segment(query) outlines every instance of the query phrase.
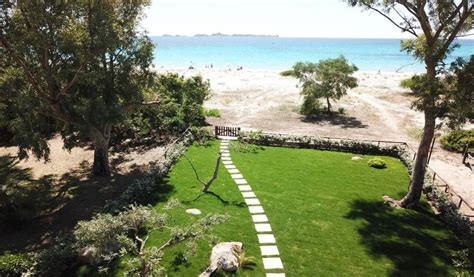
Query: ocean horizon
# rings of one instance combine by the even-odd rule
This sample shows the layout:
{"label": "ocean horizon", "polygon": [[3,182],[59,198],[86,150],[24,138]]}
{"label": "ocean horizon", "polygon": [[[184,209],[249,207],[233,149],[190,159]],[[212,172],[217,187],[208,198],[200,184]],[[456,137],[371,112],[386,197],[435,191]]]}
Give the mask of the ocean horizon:
{"label": "ocean horizon", "polygon": [[[247,69],[283,70],[288,69],[298,61],[306,61],[317,62],[322,59],[333,58],[343,55],[361,71],[420,72],[424,70],[423,64],[415,60],[411,55],[400,51],[400,43],[402,39],[362,38],[299,38],[256,36],[195,36],[191,37],[185,36],[150,36],[156,46],[154,54],[154,64],[156,68],[187,68],[191,66],[199,69],[211,66],[216,69],[236,69],[240,67]],[[454,50],[446,60],[448,64],[458,57],[468,57],[474,54],[474,40],[458,40],[460,47]]]}

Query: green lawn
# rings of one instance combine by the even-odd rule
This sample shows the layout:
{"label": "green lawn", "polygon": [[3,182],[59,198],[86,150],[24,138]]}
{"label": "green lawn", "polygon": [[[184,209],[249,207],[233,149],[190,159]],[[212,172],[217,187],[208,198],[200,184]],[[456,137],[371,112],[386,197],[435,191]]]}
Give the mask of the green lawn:
{"label": "green lawn", "polygon": [[[287,276],[384,276],[388,275],[423,276],[445,276],[454,273],[450,263],[450,251],[456,247],[453,237],[425,206],[419,210],[392,210],[382,203],[382,195],[401,196],[406,189],[408,178],[406,170],[396,158],[381,157],[387,162],[387,169],[380,170],[367,167],[367,161],[372,156],[363,156],[363,160],[351,161],[353,154],[323,151],[265,147],[253,152],[238,152],[231,149],[232,160],[247,180],[262,203],[274,231]],[[239,276],[264,276],[256,233],[252,223],[250,214],[237,187],[223,166],[220,171],[219,177],[211,187],[212,194],[202,194],[193,172],[186,160],[182,158],[173,169],[166,181],[168,199],[179,199],[185,206],[172,212],[177,224],[189,223],[194,217],[183,212],[188,208],[199,208],[205,213],[227,213],[231,220],[215,228],[215,234],[222,240],[243,241],[247,256],[255,256],[257,263],[253,270],[240,271]],[[211,247],[203,241],[196,256],[187,264],[176,263],[173,258],[183,247],[178,247],[166,255],[165,260],[170,276],[197,276],[207,265]],[[215,141],[209,147],[191,146],[186,154],[193,162],[204,179],[212,174],[216,155],[220,145]],[[166,239],[161,233],[150,238],[148,245],[158,245]],[[164,203],[156,205],[159,210]]]}

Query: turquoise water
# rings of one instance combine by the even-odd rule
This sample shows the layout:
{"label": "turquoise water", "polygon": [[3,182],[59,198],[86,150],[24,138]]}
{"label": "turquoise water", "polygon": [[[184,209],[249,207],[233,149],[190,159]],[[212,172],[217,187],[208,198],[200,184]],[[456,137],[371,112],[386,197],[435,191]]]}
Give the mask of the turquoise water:
{"label": "turquoise water", "polygon": [[[214,68],[225,68],[229,66],[234,69],[240,66],[252,69],[262,69],[281,70],[290,68],[297,61],[317,61],[327,58],[333,58],[343,54],[352,63],[356,64],[361,71],[395,71],[401,68],[401,72],[418,72],[423,70],[423,65],[415,61],[410,55],[400,52],[400,39],[335,39],[313,38],[285,38],[263,37],[151,37],[156,45],[154,62],[157,67],[166,67],[170,68],[194,66],[200,68],[213,64]],[[456,49],[447,60],[452,61],[454,57],[460,56],[467,57],[474,54],[474,40],[460,40],[461,47]]]}

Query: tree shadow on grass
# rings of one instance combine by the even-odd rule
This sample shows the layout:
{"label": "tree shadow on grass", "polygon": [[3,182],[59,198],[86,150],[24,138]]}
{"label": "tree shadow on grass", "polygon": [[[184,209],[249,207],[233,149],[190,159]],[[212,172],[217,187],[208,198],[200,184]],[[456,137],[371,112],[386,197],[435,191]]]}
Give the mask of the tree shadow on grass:
{"label": "tree shadow on grass", "polygon": [[321,123],[328,123],[334,125],[340,126],[344,129],[365,128],[369,127],[356,118],[355,117],[347,116],[336,113],[320,113],[316,115],[314,115],[301,117],[301,120],[306,123],[312,123],[316,124]]}
{"label": "tree shadow on grass", "polygon": [[415,210],[395,210],[379,201],[356,200],[351,205],[351,210],[345,217],[349,219],[365,221],[358,231],[362,242],[373,257],[378,258],[386,257],[394,263],[389,276],[450,276],[450,263],[451,265],[450,251],[460,248],[452,235],[443,229],[447,228],[428,210],[427,204],[422,205]]}
{"label": "tree shadow on grass", "polygon": [[184,201],[181,202],[184,204],[191,204],[195,202],[200,200],[203,196],[211,196],[215,198],[221,202],[224,206],[231,205],[242,208],[246,206],[245,202],[239,201],[229,201],[224,199],[219,195],[211,191],[207,191],[209,192],[203,192],[193,199]]}

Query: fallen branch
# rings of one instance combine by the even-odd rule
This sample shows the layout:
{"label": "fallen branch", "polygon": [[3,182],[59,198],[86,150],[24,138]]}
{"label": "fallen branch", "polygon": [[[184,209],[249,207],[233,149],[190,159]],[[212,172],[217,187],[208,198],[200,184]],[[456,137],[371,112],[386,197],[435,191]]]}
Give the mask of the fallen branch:
{"label": "fallen branch", "polygon": [[198,175],[197,171],[194,166],[190,159],[185,155],[183,153],[183,157],[185,157],[185,158],[191,166],[195,174],[197,181],[199,181],[202,185],[203,183],[203,188],[200,190],[203,192],[207,192],[212,183],[217,179],[218,172],[221,158],[221,153],[219,153],[216,160],[216,163],[214,171],[212,178],[208,181],[206,182],[200,179],[199,175]]}

